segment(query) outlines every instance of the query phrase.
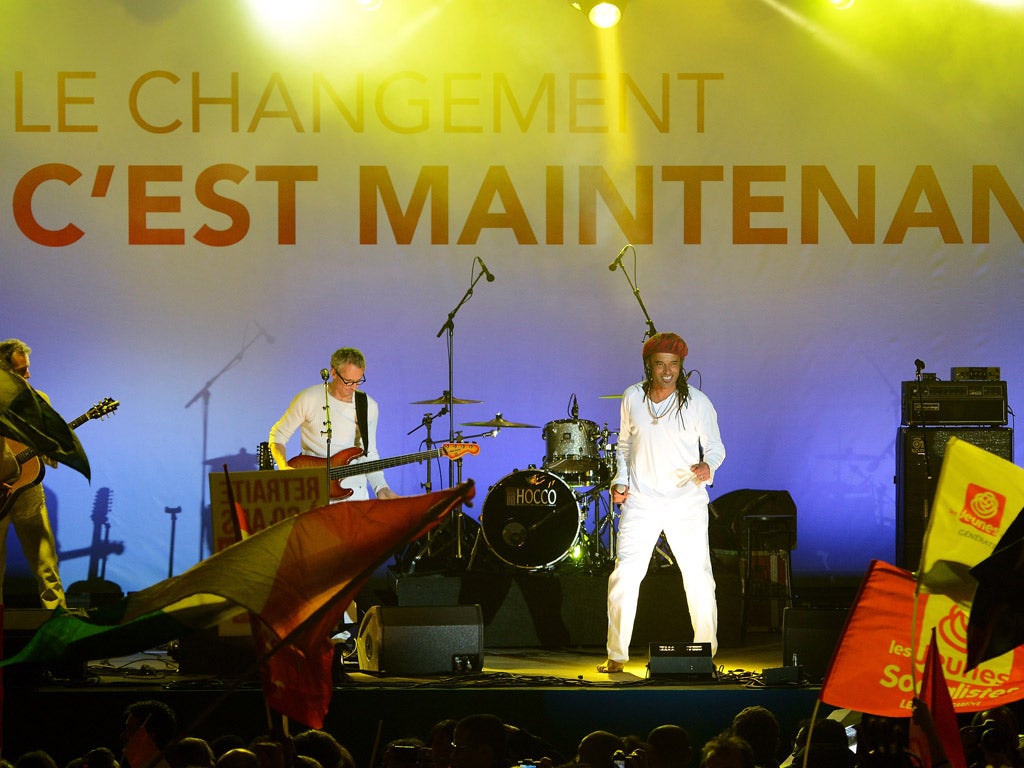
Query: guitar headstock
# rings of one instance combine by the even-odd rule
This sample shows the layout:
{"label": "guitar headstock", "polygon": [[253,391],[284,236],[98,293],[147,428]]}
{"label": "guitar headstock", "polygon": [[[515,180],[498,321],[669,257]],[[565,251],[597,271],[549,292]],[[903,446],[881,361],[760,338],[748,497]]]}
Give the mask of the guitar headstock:
{"label": "guitar headstock", "polygon": [[87,414],[90,419],[101,419],[115,412],[119,406],[119,401],[107,397],[90,408]]}
{"label": "guitar headstock", "polygon": [[457,459],[467,454],[476,455],[480,452],[480,446],[475,443],[445,443],[443,446],[443,455],[450,459]]}

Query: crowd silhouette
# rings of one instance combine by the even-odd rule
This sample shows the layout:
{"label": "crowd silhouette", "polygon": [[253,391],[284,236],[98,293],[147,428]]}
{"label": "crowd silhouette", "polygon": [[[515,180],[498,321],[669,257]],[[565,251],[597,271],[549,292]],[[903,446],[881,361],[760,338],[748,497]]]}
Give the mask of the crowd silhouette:
{"label": "crowd silhouette", "polygon": [[[99,744],[61,765],[44,746],[0,761],[0,768],[787,768],[911,768],[918,765],[940,768],[950,764],[927,708],[916,699],[913,717],[900,720],[855,713],[856,726],[847,726],[832,717],[803,721],[795,734],[786,734],[775,715],[764,706],[749,706],[736,713],[731,722],[702,744],[694,744],[685,723],[665,723],[644,734],[617,733],[607,724],[588,733],[575,744],[553,744],[489,712],[438,720],[426,733],[406,735],[374,748],[372,754],[355,754],[327,730],[300,729],[288,735],[262,733],[252,737],[227,732],[209,740],[182,733],[176,712],[166,703],[150,698],[132,702],[122,713],[118,744]],[[1017,717],[1010,707],[982,711],[963,721],[959,736],[968,768],[1024,768],[1024,752]],[[928,755],[922,757],[911,751],[910,722],[917,724],[928,743]]]}

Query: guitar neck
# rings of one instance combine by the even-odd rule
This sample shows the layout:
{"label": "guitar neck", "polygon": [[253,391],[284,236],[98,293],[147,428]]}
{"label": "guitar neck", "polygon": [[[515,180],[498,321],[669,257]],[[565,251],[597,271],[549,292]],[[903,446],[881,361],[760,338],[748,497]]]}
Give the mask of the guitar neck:
{"label": "guitar neck", "polygon": [[[35,449],[31,448],[26,448],[16,455],[16,460],[20,465],[36,456],[40,453]],[[70,422],[68,422],[68,426],[73,430],[92,418],[90,412],[86,412]]]}
{"label": "guitar neck", "polygon": [[340,480],[348,477],[370,473],[393,467],[417,462],[441,456],[448,450],[446,446],[426,451],[388,458],[361,462],[353,462],[340,466],[330,468],[329,475],[332,480]]}

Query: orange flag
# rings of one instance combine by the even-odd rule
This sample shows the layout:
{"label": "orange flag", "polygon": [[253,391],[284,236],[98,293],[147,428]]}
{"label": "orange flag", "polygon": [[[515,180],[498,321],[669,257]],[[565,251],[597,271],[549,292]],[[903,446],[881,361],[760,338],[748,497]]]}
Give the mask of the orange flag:
{"label": "orange flag", "polygon": [[911,714],[916,682],[922,680],[929,637],[934,626],[936,633],[936,651],[954,709],[958,713],[975,712],[1024,699],[1024,653],[1019,649],[967,671],[967,613],[951,599],[943,595],[918,594],[916,610],[918,629],[913,628],[915,609],[915,580],[910,572],[880,561],[872,561],[853,605],[823,683],[820,700],[837,707],[889,717],[907,717]]}

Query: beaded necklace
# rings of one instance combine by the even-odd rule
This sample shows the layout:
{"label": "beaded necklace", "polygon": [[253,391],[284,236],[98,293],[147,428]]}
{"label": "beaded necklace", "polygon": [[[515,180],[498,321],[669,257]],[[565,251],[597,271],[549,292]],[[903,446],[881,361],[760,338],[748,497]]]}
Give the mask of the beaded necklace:
{"label": "beaded necklace", "polygon": [[649,394],[645,399],[648,412],[652,418],[651,425],[657,425],[662,417],[666,416],[670,412],[678,394],[674,390],[671,395],[659,404],[665,406],[656,412],[653,406],[653,402]]}

